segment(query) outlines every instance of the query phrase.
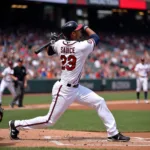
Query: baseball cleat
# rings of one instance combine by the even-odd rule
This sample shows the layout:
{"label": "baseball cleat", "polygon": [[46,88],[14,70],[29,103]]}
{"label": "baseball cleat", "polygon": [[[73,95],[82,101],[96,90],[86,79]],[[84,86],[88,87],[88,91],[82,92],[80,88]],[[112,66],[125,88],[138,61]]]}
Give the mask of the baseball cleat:
{"label": "baseball cleat", "polygon": [[111,141],[114,142],[112,141],[117,142],[128,142],[130,139],[130,137],[125,136],[120,133],[117,134],[117,135],[110,137],[108,137],[108,141]]}
{"label": "baseball cleat", "polygon": [[14,106],[13,102],[12,102],[8,105],[12,108],[14,107]]}
{"label": "baseball cleat", "polygon": [[12,120],[10,122],[9,120],[10,133],[10,139],[13,140],[19,140],[18,136],[19,132],[15,127],[14,122],[16,121]]}

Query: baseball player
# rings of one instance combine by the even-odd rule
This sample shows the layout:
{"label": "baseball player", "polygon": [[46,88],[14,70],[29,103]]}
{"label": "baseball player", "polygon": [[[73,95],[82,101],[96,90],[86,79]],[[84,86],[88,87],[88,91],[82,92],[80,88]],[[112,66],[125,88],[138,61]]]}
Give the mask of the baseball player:
{"label": "baseball player", "polygon": [[136,77],[137,75],[136,82],[136,92],[137,98],[136,103],[138,104],[140,100],[140,94],[141,88],[143,88],[144,94],[144,99],[145,103],[147,103],[148,105],[149,102],[147,98],[148,98],[148,74],[149,68],[148,64],[145,64],[145,60],[143,56],[141,59],[141,62],[136,65],[134,71],[135,69]]}
{"label": "baseball player", "polygon": [[[118,130],[116,126],[116,122],[112,114],[109,110],[105,102],[104,98],[101,97],[94,92],[87,88],[79,84],[79,82],[84,65],[85,61],[89,54],[93,51],[94,47],[98,44],[100,40],[98,35],[91,29],[87,26],[80,24],[79,25],[74,21],[68,21],[62,28],[62,32],[67,39],[55,40],[58,38],[54,35],[51,46],[49,46],[48,51],[48,55],[57,54],[61,60],[62,66],[62,72],[60,80],[55,83],[52,90],[52,102],[48,114],[44,116],[28,120],[13,120],[9,121],[10,131],[10,135],[11,139],[18,139],[19,130],[24,129],[28,129],[41,128],[49,126],[53,126],[60,117],[70,105],[74,102],[76,102],[93,108],[97,111],[98,115],[102,120],[106,128],[108,136],[108,141],[129,141],[131,137],[127,137],[118,132]],[[82,34],[82,29],[89,36],[89,40],[80,41]]]}
{"label": "baseball player", "polygon": [[12,61],[8,61],[8,67],[4,69],[4,70],[1,74],[2,80],[0,86],[0,107],[2,104],[2,98],[3,90],[4,92],[5,88],[8,88],[11,93],[15,99],[16,95],[16,94],[13,82],[14,79],[16,82],[17,78],[13,75],[13,65]]}

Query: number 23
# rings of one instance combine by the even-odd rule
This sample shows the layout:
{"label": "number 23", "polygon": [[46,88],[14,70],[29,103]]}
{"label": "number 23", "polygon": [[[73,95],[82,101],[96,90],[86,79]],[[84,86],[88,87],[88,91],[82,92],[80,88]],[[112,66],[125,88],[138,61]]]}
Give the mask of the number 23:
{"label": "number 23", "polygon": [[66,70],[65,69],[69,71],[73,71],[71,70],[75,69],[76,65],[76,60],[77,60],[75,56],[74,55],[64,56],[66,55],[61,55],[60,57],[62,65],[62,70]]}

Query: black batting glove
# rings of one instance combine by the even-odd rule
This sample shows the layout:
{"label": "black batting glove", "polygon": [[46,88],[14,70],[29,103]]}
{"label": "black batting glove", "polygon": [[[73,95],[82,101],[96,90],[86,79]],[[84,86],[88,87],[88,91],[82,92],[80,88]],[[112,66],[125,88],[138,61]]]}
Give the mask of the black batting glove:
{"label": "black batting glove", "polygon": [[84,31],[89,27],[87,25],[83,24],[82,30]]}

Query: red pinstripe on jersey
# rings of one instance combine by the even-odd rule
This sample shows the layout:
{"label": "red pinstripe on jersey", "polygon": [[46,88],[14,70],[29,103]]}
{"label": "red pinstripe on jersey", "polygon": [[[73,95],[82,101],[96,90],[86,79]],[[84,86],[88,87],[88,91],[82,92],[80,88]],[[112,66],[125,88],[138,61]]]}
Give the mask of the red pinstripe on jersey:
{"label": "red pinstripe on jersey", "polygon": [[50,122],[48,121],[50,120],[55,108],[59,95],[59,93],[62,87],[62,84],[59,88],[59,90],[58,90],[56,98],[55,103],[49,116],[47,121],[33,124],[23,125],[25,126],[21,125],[16,126],[16,128],[21,127],[33,126],[43,124]]}

